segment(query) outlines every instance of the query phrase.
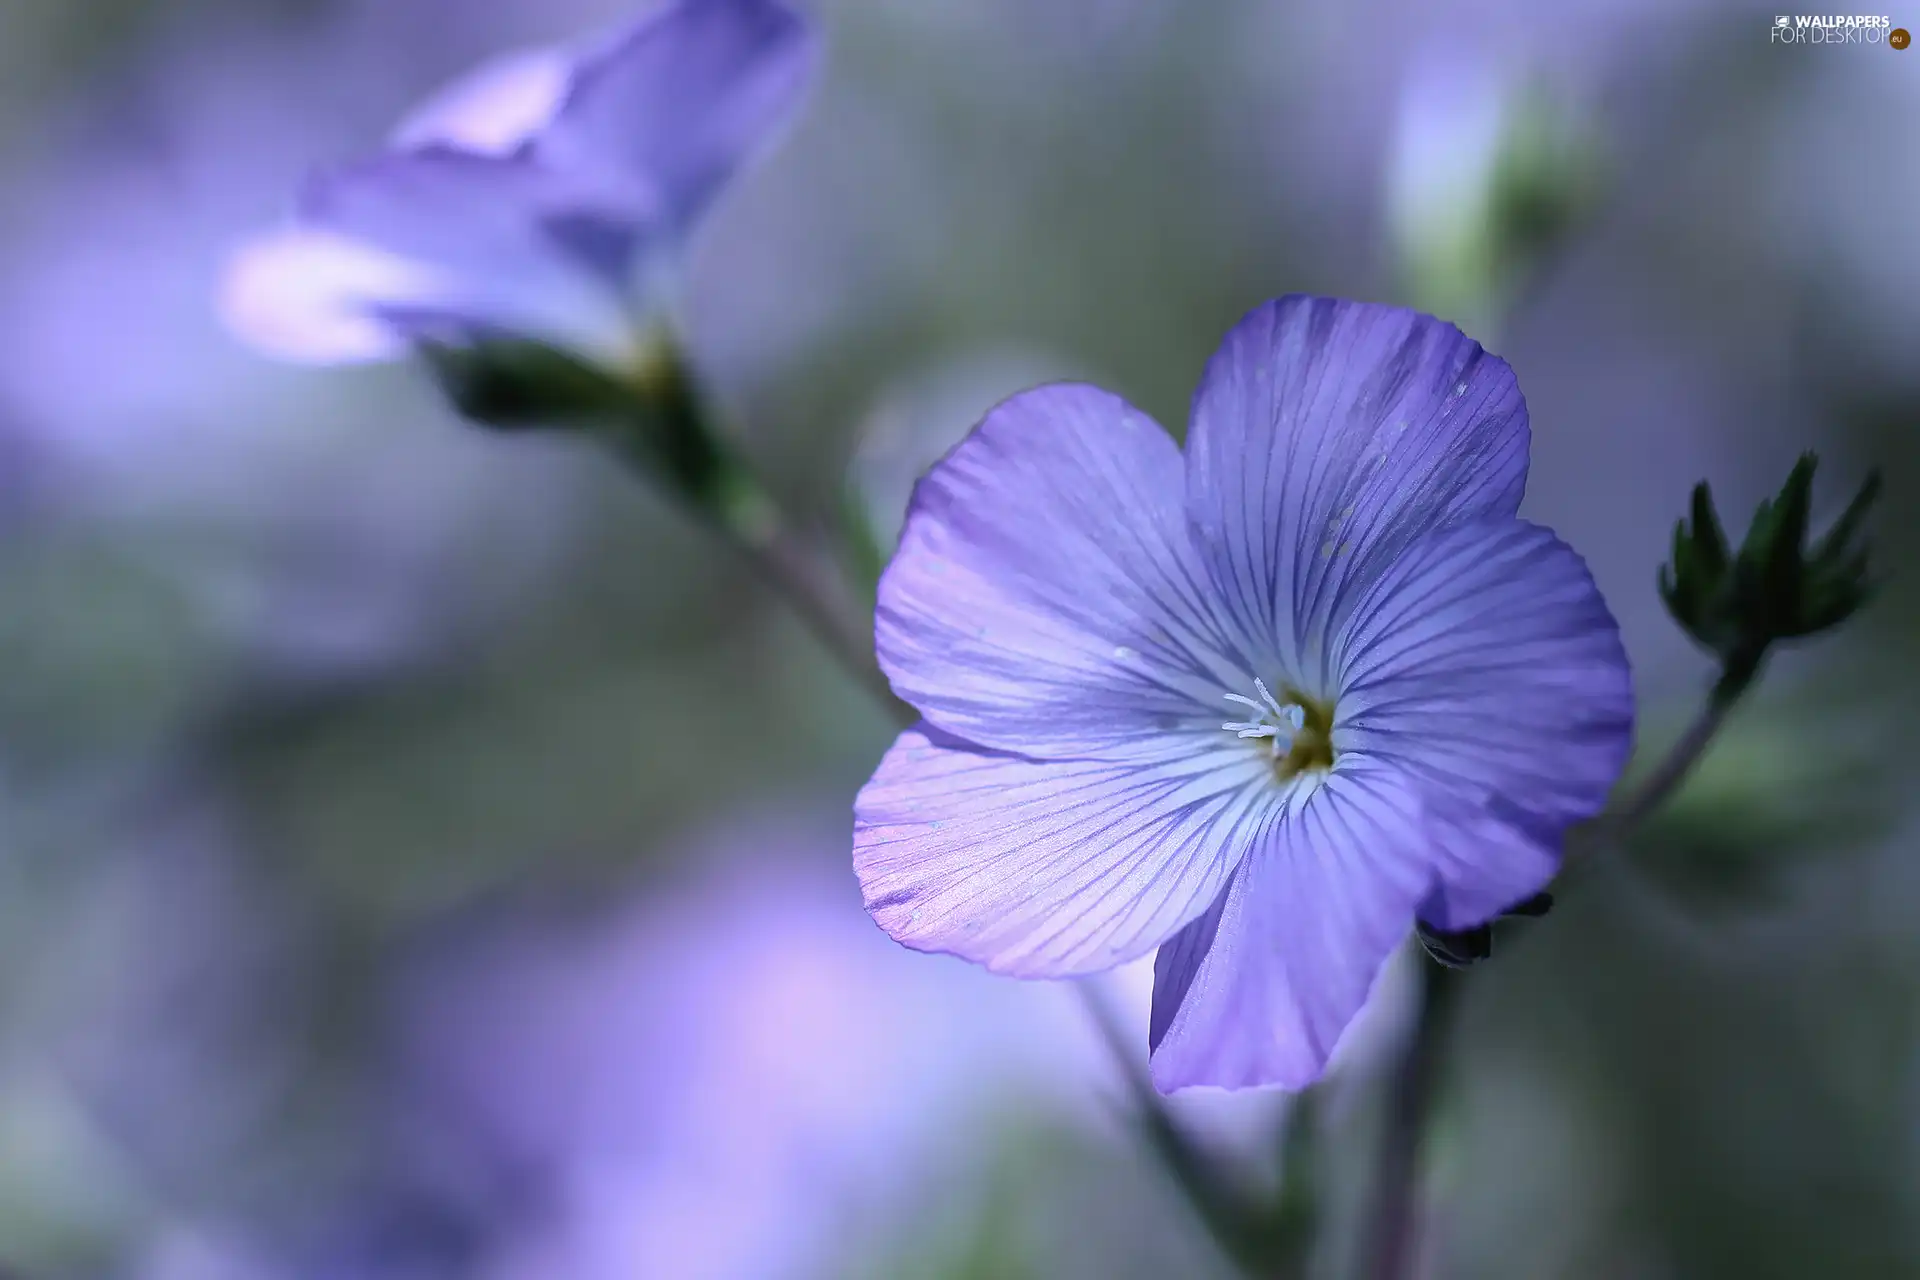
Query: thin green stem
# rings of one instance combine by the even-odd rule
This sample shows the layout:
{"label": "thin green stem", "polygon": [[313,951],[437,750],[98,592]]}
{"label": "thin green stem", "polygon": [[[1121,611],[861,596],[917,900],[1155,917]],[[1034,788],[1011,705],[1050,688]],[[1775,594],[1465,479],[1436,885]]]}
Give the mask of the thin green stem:
{"label": "thin green stem", "polygon": [[1701,710],[1659,764],[1624,802],[1598,823],[1602,835],[1612,839],[1623,838],[1671,798],[1704,755],[1730,713],[1758,675],[1764,656],[1764,649],[1730,662]]}
{"label": "thin green stem", "polygon": [[1362,1275],[1372,1280],[1398,1280],[1407,1273],[1418,1244],[1416,1192],[1418,1163],[1428,1115],[1437,1090],[1445,1042],[1463,973],[1421,957],[1417,1015],[1401,1054],[1393,1067],[1377,1158],[1373,1204],[1367,1221],[1370,1225],[1362,1241]]}
{"label": "thin green stem", "polygon": [[1087,978],[1074,983],[1089,1017],[1120,1069],[1146,1137],[1179,1190],[1221,1249],[1253,1280],[1293,1280],[1296,1272],[1289,1262],[1274,1258],[1274,1248],[1261,1236],[1261,1212],[1250,1194],[1223,1174],[1201,1144],[1179,1123],[1153,1084],[1098,978]]}
{"label": "thin green stem", "polygon": [[782,596],[845,670],[903,726],[913,724],[916,717],[894,694],[875,660],[871,619],[841,578],[834,562],[820,547],[798,535],[764,491],[756,486],[749,497],[737,496],[713,523],[745,556],[760,578]]}
{"label": "thin green stem", "polygon": [[633,375],[633,412],[614,433],[614,445],[640,473],[659,478],[707,524],[737,548],[765,583],[784,598],[843,668],[904,726],[917,718],[897,699],[875,661],[871,615],[845,583],[834,561],[814,539],[805,537],[762,480],[727,441],[712,401],[676,348],[663,343]]}
{"label": "thin green stem", "polygon": [[[1364,1275],[1370,1280],[1403,1280],[1416,1246],[1418,1162],[1429,1113],[1436,1095],[1445,1038],[1459,999],[1463,974],[1423,958],[1414,1021],[1391,1076],[1372,1209],[1362,1241]],[[1590,828],[1604,843],[1624,838],[1672,797],[1707,750],[1732,709],[1756,680],[1766,654],[1762,648],[1731,657],[1699,714],[1644,781],[1613,813],[1596,821]]]}

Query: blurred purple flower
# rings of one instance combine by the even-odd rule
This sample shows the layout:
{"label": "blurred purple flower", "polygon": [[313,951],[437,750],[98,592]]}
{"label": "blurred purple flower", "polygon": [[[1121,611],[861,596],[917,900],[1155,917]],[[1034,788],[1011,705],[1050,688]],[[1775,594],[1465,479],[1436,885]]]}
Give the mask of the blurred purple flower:
{"label": "blurred purple flower", "polygon": [[1150,1040],[1159,1087],[1312,1082],[1415,916],[1445,929],[1478,924],[1538,890],[1555,874],[1564,830],[1598,811],[1627,756],[1633,718],[1629,671],[1616,626],[1580,558],[1549,532],[1516,518],[1528,470],[1529,420],[1511,369],[1449,325],[1397,308],[1295,296],[1258,308],[1227,336],[1196,394],[1185,460],[1161,427],[1119,398],[1089,386],[1053,385],[1009,399],[921,483],[879,598],[878,651],[896,691],[926,718],[900,737],[856,802],[855,861],[872,914],[896,940],[1024,977],[1099,972],[1160,946]]}
{"label": "blurred purple flower", "polygon": [[[438,1280],[447,1276],[579,1280],[785,1280],[842,1273],[877,1256],[926,1256],[931,1239],[985,1212],[1012,1151],[1068,1133],[1098,1152],[1131,1150],[1113,1059],[1065,984],[1009,984],[949,960],[912,955],[889,943],[852,900],[833,827],[787,814],[779,826],[744,823],[684,850],[683,871],[585,894],[551,891],[495,904],[411,944],[392,980],[370,1063],[371,1091],[357,1097],[345,1168],[308,1170],[236,1214],[232,1204],[185,1203],[132,1252],[122,1274],[149,1279],[242,1275],[261,1280]],[[1183,1100],[1179,1108],[1223,1154],[1244,1152],[1273,1133],[1272,1096],[1216,1096]],[[1151,1274],[1212,1275],[1205,1240],[1153,1238]],[[1147,1024],[1145,963],[1110,981],[1127,1025]],[[1052,1222],[1074,1223],[1071,1197],[1040,1210]],[[1158,1204],[1155,1182],[1140,1203]]]}
{"label": "blurred purple flower", "polygon": [[[0,241],[0,322],[15,356],[0,371],[0,457],[20,458],[33,483],[37,536],[64,556],[72,543],[129,549],[180,616],[166,637],[196,665],[170,681],[184,705],[222,696],[233,680],[350,681],[440,652],[498,618],[565,553],[587,510],[580,486],[600,473],[588,460],[531,444],[508,451],[455,426],[413,379],[321,377],[254,359],[220,327],[206,293],[236,237],[266,216],[313,157],[336,152],[373,103],[404,100],[413,67],[397,54],[390,7],[363,20],[206,27],[196,22],[41,124],[42,153],[4,175],[9,224]],[[96,640],[165,653],[155,633],[162,612],[141,596],[152,622],[133,629],[100,625],[100,568],[62,561],[32,611],[14,569],[6,593],[40,648],[61,663],[39,686],[80,688],[98,666]],[[290,107],[332,95],[341,98],[322,113]],[[101,377],[102,351],[112,351],[112,377]],[[77,645],[64,630],[75,624],[90,640]]]}
{"label": "blurred purple flower", "polygon": [[1064,987],[1009,987],[959,965],[903,955],[856,909],[831,861],[803,864],[767,856],[800,843],[789,823],[776,830],[736,831],[693,854],[700,870],[667,886],[490,915],[417,956],[394,1000],[393,1149],[383,1161],[456,1220],[480,1224],[485,1275],[497,1277],[663,1277],[721,1280],[830,1273],[841,1251],[896,1243],[888,1234],[917,1205],[967,1192],[982,1121],[998,1106],[1032,1100],[1037,1086],[1056,1081],[1062,1100],[1087,1097],[1111,1069]]}
{"label": "blurred purple flower", "polygon": [[862,514],[878,548],[889,554],[897,541],[915,482],[936,462],[955,447],[1010,386],[1036,386],[1073,377],[1074,363],[1039,350],[1007,347],[972,351],[910,371],[880,391],[860,427],[860,444],[849,464],[849,485],[862,501]]}
{"label": "blurred purple flower", "polygon": [[780,0],[680,0],[589,50],[541,49],[512,55],[483,67],[424,105],[400,125],[387,152],[321,176],[308,187],[292,225],[243,246],[228,270],[223,309],[237,333],[273,355],[321,363],[393,358],[414,338],[456,343],[500,335],[547,341],[616,365],[632,360],[677,248],[722,185],[796,107],[815,60],[816,42],[807,22]]}

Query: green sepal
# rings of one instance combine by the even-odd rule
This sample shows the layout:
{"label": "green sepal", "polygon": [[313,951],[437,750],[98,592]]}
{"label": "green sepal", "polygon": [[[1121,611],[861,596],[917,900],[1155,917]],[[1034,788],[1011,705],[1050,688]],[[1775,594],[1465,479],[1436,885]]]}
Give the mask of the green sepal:
{"label": "green sepal", "polygon": [[1689,516],[1675,526],[1670,559],[1657,576],[1660,593],[1673,619],[1697,643],[1716,655],[1728,672],[1750,676],[1773,643],[1815,635],[1845,622],[1872,598],[1867,549],[1860,533],[1881,485],[1877,471],[1870,474],[1832,529],[1808,546],[1816,456],[1803,453],[1777,495],[1760,503],[1737,553],[1731,556],[1706,483],[1694,487]]}
{"label": "green sepal", "polygon": [[1436,962],[1450,968],[1464,968],[1491,957],[1495,937],[1495,925],[1505,920],[1543,917],[1551,911],[1555,900],[1550,892],[1542,891],[1508,908],[1495,920],[1464,930],[1452,931],[1442,930],[1423,922],[1417,923],[1417,936],[1427,955]]}
{"label": "green sepal", "polygon": [[677,346],[662,333],[639,347],[631,364],[621,367],[597,365],[558,347],[517,338],[480,338],[457,345],[423,342],[417,347],[450,401],[465,418],[489,429],[510,432],[547,429],[580,433],[606,443],[631,469],[750,542],[762,537],[769,518],[769,504],[718,428],[717,418]]}
{"label": "green sepal", "polygon": [[557,347],[533,341],[503,338],[489,338],[455,345],[428,341],[417,343],[417,349],[451,403],[463,417],[481,426],[506,431],[566,426],[619,413],[632,403],[635,392],[630,382]]}

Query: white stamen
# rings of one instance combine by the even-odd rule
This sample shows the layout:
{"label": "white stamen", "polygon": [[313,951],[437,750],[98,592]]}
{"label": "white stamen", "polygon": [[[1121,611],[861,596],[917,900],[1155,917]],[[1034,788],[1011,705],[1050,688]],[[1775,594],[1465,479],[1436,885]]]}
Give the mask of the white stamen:
{"label": "white stamen", "polygon": [[1272,753],[1276,758],[1285,755],[1290,748],[1294,737],[1305,725],[1305,709],[1297,704],[1280,702],[1261,678],[1255,678],[1255,686],[1258,699],[1239,694],[1223,695],[1227,701],[1242,705],[1254,711],[1254,719],[1242,722],[1224,722],[1221,726],[1223,730],[1235,733],[1241,739],[1270,739]]}

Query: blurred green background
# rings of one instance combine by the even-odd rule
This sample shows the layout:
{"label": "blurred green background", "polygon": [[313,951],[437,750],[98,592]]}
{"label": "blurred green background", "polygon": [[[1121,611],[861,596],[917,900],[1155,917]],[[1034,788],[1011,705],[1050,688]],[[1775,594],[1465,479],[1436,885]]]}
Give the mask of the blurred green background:
{"label": "blurred green background", "polygon": [[[1207,1276],[1226,1266],[1121,1122],[1112,1075],[1064,992],[995,981],[889,947],[866,923],[844,857],[849,800],[888,741],[889,725],[736,558],[582,443],[463,428],[413,367],[321,373],[266,365],[220,332],[211,305],[224,249],[285,207],[303,170],[368,149],[409,103],[489,52],[585,31],[631,11],[604,0],[15,0],[0,10],[0,1110],[0,1264],[26,1277]],[[687,291],[688,348],[727,404],[743,448],[802,510],[832,511],[848,483],[888,529],[913,475],[1004,395],[1055,376],[1100,381],[1179,430],[1202,361],[1246,308],[1293,290],[1413,302],[1457,319],[1515,365],[1533,417],[1528,513],[1585,553],[1628,636],[1650,746],[1678,733],[1710,672],[1659,610],[1653,574],[1694,481],[1710,476],[1733,525],[1813,447],[1828,518],[1872,463],[1888,476],[1877,527],[1884,594],[1848,634],[1783,656],[1671,812],[1474,978],[1435,1149],[1430,1272],[1460,1278],[1920,1275],[1920,973],[1915,546],[1920,352],[1920,53],[1776,45],[1752,5],[1462,1],[1338,6],[1215,0],[839,0],[821,5],[830,61],[799,128],[728,196],[701,242]],[[1369,1055],[1356,1051],[1324,1120],[1332,1234],[1351,1212],[1372,1105]],[[1224,1152],[1271,1166],[1273,1098],[1182,1101]],[[637,1236],[707,1223],[679,1253],[605,1244],[602,1218]],[[515,1151],[483,1192],[446,1174]],[[826,987],[779,995],[817,952]],[[731,1049],[736,1021],[771,1038]]]}

